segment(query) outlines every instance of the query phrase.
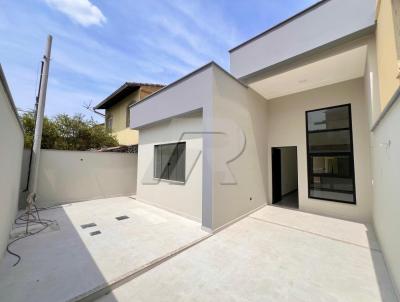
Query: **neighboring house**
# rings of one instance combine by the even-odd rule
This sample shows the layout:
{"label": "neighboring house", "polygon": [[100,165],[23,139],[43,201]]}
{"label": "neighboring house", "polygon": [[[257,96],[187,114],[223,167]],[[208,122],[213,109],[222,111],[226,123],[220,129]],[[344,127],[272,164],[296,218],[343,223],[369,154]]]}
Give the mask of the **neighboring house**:
{"label": "neighboring house", "polygon": [[105,124],[111,133],[115,135],[120,145],[134,145],[138,143],[138,132],[129,128],[129,106],[153,93],[163,87],[164,85],[143,83],[126,82],[119,88],[97,105],[93,109],[105,109]]}
{"label": "neighboring house", "polygon": [[229,51],[231,74],[212,62],[196,70],[132,106],[130,127],[139,131],[137,199],[168,209],[201,222],[204,229],[214,231],[267,204],[274,204],[293,207],[304,211],[356,221],[373,222],[394,281],[400,287],[400,239],[398,235],[400,208],[399,197],[400,138],[399,26],[399,0],[383,0],[378,3],[374,0],[324,0]]}

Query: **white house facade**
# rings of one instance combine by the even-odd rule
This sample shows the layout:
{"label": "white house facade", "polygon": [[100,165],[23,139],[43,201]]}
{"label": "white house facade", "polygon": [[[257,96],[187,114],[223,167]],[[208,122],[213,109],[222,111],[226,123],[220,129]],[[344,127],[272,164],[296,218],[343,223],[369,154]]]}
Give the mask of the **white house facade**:
{"label": "white house facade", "polygon": [[[366,223],[380,221],[376,227],[385,241],[385,236],[396,228],[395,223],[382,225],[386,213],[376,216],[379,198],[392,200],[399,191],[393,187],[380,196],[376,193],[387,191],[384,187],[393,175],[384,175],[377,165],[386,162],[382,150],[391,146],[390,152],[400,151],[398,144],[393,144],[393,126],[399,132],[400,123],[395,124],[394,119],[400,120],[399,102],[392,101],[390,129],[376,137],[372,130],[385,114],[380,107],[376,39],[376,0],[329,0],[319,2],[315,5],[230,51],[230,73],[212,62],[200,68],[135,104],[130,108],[131,128],[139,130],[137,199],[156,205],[199,221],[205,230],[215,231],[268,204],[287,206],[308,212]],[[391,238],[391,250],[400,250],[400,240]],[[395,267],[391,273],[400,284],[400,272]],[[391,256],[392,251],[386,253],[394,268],[397,257]],[[392,210],[400,211],[400,205],[391,203]]]}

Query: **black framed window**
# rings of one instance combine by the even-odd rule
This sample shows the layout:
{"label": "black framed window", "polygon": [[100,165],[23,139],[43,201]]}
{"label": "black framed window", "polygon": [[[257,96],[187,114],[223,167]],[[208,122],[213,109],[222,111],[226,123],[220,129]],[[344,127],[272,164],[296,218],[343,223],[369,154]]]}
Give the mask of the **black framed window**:
{"label": "black framed window", "polygon": [[308,182],[308,194],[309,198],[319,199],[349,203],[356,203],[354,168],[353,142],[352,133],[351,108],[350,104],[331,107],[308,111],[306,112],[307,142]]}
{"label": "black framed window", "polygon": [[154,178],[184,182],[185,180],[185,170],[186,142],[180,142],[178,143],[174,143],[158,145],[154,145]]}

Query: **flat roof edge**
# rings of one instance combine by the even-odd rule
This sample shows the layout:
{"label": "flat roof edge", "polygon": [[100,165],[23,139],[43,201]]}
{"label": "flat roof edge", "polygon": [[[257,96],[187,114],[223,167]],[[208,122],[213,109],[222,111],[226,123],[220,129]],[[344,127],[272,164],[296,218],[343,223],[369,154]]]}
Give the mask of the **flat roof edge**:
{"label": "flat roof edge", "polygon": [[229,53],[233,52],[246,45],[258,39],[275,30],[300,17],[317,8],[329,1],[332,1],[330,0],[322,0],[312,5],[292,16],[273,26],[262,32],[238,45],[234,47],[229,50]]}
{"label": "flat roof edge", "polygon": [[178,118],[193,114],[197,113],[201,113],[203,112],[203,108],[201,106],[200,108],[196,108],[192,110],[187,111],[182,113],[176,114],[172,116],[164,118],[144,124],[140,125],[141,126],[130,127],[130,129],[137,130],[139,130],[150,127],[159,123],[161,123],[169,120],[174,118]]}
{"label": "flat roof edge", "polygon": [[340,46],[353,41],[361,41],[365,38],[372,34],[375,30],[376,24],[371,26],[360,30],[349,35],[345,36],[333,41],[302,53],[261,69],[244,76],[240,77],[239,80],[247,84],[260,80],[264,75],[276,70],[278,70],[283,66],[292,64],[297,61],[303,60],[318,54]]}
{"label": "flat roof edge", "polygon": [[398,87],[385,107],[383,111],[382,111],[377,119],[372,126],[370,131],[373,132],[375,131],[382,121],[387,115],[390,110],[394,107],[395,103],[400,102],[400,87]]}
{"label": "flat roof edge", "polygon": [[212,61],[200,67],[189,73],[169,84],[157,91],[150,95],[135,103],[130,105],[129,108],[133,107],[163,92],[175,86],[181,82],[189,78],[206,69],[214,64],[216,64]]}
{"label": "flat roof edge", "polygon": [[170,84],[159,90],[150,95],[135,103],[130,105],[129,108],[133,107],[143,102],[148,100],[153,97],[177,85],[182,82],[199,73],[207,69],[208,68],[213,66],[217,68],[237,82],[247,88],[249,87],[244,83],[238,79],[236,78],[226,70],[220,66],[220,65],[213,61],[210,62],[183,76]]}
{"label": "flat roof edge", "polygon": [[19,117],[18,112],[16,107],[10,90],[4,73],[2,67],[1,63],[0,66],[0,80],[4,88],[10,103],[12,110],[13,110],[18,123],[22,131],[22,133],[24,133],[24,129],[21,121]]}

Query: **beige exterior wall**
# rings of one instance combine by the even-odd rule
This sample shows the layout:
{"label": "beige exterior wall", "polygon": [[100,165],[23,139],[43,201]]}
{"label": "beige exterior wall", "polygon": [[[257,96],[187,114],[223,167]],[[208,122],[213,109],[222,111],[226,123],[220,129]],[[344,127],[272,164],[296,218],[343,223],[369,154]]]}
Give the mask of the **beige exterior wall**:
{"label": "beige exterior wall", "polygon": [[120,145],[131,145],[138,144],[139,139],[139,135],[138,131],[130,129],[127,125],[127,115],[128,107],[132,104],[148,96],[161,88],[160,86],[141,86],[138,90],[132,93],[128,96],[114,105],[110,108],[106,110],[106,117],[112,116],[112,126],[111,133],[115,135]]}
{"label": "beige exterior wall", "polygon": [[212,179],[213,183],[213,209],[212,214],[213,229],[220,228],[233,220],[246,214],[266,204],[267,200],[267,126],[268,117],[267,112],[267,101],[251,89],[243,86],[220,69],[214,68],[214,79],[213,118],[212,123],[214,132],[221,133],[213,135]]}
{"label": "beige exterior wall", "polygon": [[[140,129],[138,156],[138,168],[137,199],[144,202],[155,205],[199,222],[201,221],[202,213],[202,157],[203,143],[201,131],[203,129],[201,113],[194,113],[160,122],[150,126]],[[186,182],[184,183],[153,179],[154,163],[154,145],[184,141],[186,141],[186,159],[185,166]],[[186,132],[190,132],[185,135],[180,139],[181,135]]]}
{"label": "beige exterior wall", "polygon": [[[1,78],[0,85],[0,120],[1,124],[0,131],[0,140],[1,144],[0,151],[0,262],[5,251],[12,225],[16,216],[20,191],[20,179],[23,147],[24,141],[22,128],[19,125],[16,114],[14,111],[12,101],[6,90],[5,84],[5,79]],[[0,70],[0,77],[2,77],[1,68]]]}
{"label": "beige exterior wall", "polygon": [[[282,97],[268,101],[268,125],[266,129],[268,137],[268,166],[271,166],[271,147],[297,146],[298,161],[299,206],[301,210],[334,217],[359,221],[371,221],[372,200],[370,154],[370,144],[367,105],[364,92],[364,82],[361,78]],[[341,203],[308,198],[307,169],[306,134],[305,111],[348,103],[351,103],[352,115],[353,139],[357,206]],[[272,202],[272,196],[271,169],[269,169],[268,195],[270,204]]]}
{"label": "beige exterior wall", "polygon": [[400,7],[399,0],[378,0],[377,21],[376,37],[377,51],[377,58],[379,75],[380,93],[381,110],[383,110],[390,100],[398,87],[400,86],[400,27]]}
{"label": "beige exterior wall", "polygon": [[112,126],[111,133],[115,135],[118,140],[119,144],[124,145],[132,145],[138,143],[138,131],[130,129],[126,124],[127,112],[129,105],[139,100],[139,91],[133,93],[116,104],[110,108],[106,110],[106,117],[112,116]]}
{"label": "beige exterior wall", "polygon": [[113,131],[112,134],[116,135],[116,137],[120,145],[133,145],[138,144],[139,136],[138,131],[130,129],[131,128],[125,128],[125,129],[117,131]]}
{"label": "beige exterior wall", "polygon": [[137,161],[137,154],[104,152],[76,151],[46,150],[42,150],[39,168],[38,183],[38,204],[41,206],[48,206],[79,201],[117,196],[129,196],[136,193]]}

